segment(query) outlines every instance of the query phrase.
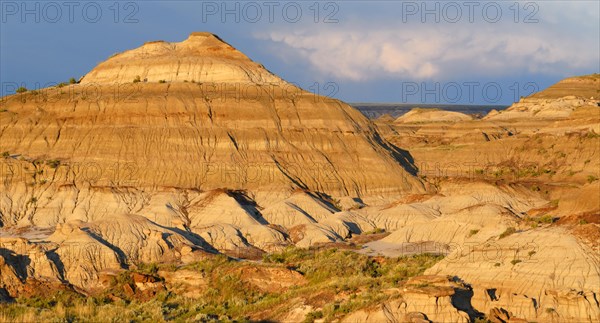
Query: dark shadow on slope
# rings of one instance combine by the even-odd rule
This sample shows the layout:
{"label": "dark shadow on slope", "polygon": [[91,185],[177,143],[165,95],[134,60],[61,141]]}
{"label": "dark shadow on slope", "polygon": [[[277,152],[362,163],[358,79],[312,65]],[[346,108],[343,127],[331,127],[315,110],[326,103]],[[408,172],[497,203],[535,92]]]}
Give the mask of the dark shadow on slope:
{"label": "dark shadow on slope", "polygon": [[158,226],[162,228],[170,230],[184,237],[196,246],[203,248],[203,250],[209,253],[216,254],[221,253],[211,245],[204,239],[199,235],[193,232],[174,227],[166,227],[156,224]]}
{"label": "dark shadow on slope", "polygon": [[235,199],[238,204],[256,220],[262,225],[269,225],[268,221],[262,217],[262,215],[258,209],[257,203],[249,197],[247,195],[245,191],[241,190],[227,190],[226,193],[229,196]]}
{"label": "dark shadow on slope", "polygon": [[469,317],[469,321],[473,322],[477,319],[484,318],[484,314],[474,309],[471,303],[472,298],[474,293],[471,286],[465,283],[458,277],[454,276],[452,281],[463,283],[467,288],[455,288],[455,294],[451,296],[451,302],[454,307],[459,310],[465,312]]}
{"label": "dark shadow on slope", "polygon": [[56,267],[60,276],[60,280],[63,282],[67,282],[66,277],[65,267],[64,264],[60,258],[60,257],[56,252],[57,249],[53,249],[46,252],[46,255],[48,258]]}
{"label": "dark shadow on slope", "polygon": [[97,241],[102,244],[106,246],[116,253],[118,260],[120,264],[123,269],[128,269],[128,258],[124,251],[122,250],[118,247],[113,245],[102,237],[93,232],[88,228],[84,227],[85,228],[81,228],[81,230],[89,234],[89,236]]}
{"label": "dark shadow on slope", "polygon": [[6,289],[4,288],[0,288],[0,304],[7,303],[14,303],[15,301],[10,295]]}
{"label": "dark shadow on slope", "polygon": [[7,264],[11,264],[11,266],[14,270],[18,278],[23,282],[27,279],[28,275],[26,267],[31,264],[31,259],[26,255],[21,255],[16,253],[12,250],[4,248],[0,248],[0,256],[2,256]]}
{"label": "dark shadow on slope", "polygon": [[412,175],[415,176],[418,174],[418,167],[414,163],[414,159],[410,153],[406,150],[400,148],[385,140],[380,136],[378,132],[374,131],[373,136],[377,143],[391,152],[393,158],[397,160],[404,169]]}

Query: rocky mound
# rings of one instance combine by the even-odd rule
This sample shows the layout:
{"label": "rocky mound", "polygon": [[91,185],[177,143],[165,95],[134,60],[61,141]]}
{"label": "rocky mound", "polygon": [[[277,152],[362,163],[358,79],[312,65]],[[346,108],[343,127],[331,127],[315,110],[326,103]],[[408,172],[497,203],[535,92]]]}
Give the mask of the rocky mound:
{"label": "rocky mound", "polygon": [[[27,224],[51,226],[64,219],[90,220],[113,213],[138,213],[164,224],[173,217],[171,206],[179,204],[191,205],[199,193],[216,189],[245,190],[261,206],[275,199],[284,200],[296,189],[318,192],[322,196],[363,198],[372,195],[422,191],[423,186],[413,174],[416,170],[405,153],[382,139],[371,122],[356,110],[341,102],[316,96],[283,82],[214,35],[196,32],[182,43],[155,42],[110,58],[86,75],[80,84],[13,95],[2,101],[1,149],[8,156],[1,161],[5,168],[14,169],[19,176],[3,181],[1,219],[4,226],[14,225],[25,218]],[[132,83],[137,74],[148,82]],[[181,81],[195,78],[196,83]]]}
{"label": "rocky mound", "polygon": [[396,119],[395,122],[400,123],[408,123],[431,122],[452,122],[465,121],[472,120],[472,117],[463,113],[451,111],[447,111],[436,109],[429,109],[415,108]]}
{"label": "rocky mound", "polygon": [[0,158],[0,232],[8,239],[0,244],[2,258],[7,267],[7,283],[1,286],[14,297],[29,279],[86,288],[97,287],[102,271],[131,268],[146,263],[189,263],[206,255],[220,252],[239,257],[252,258],[294,244],[308,247],[317,243],[337,241],[375,226],[356,213],[333,215],[341,210],[364,206],[363,200],[423,192],[424,188],[407,153],[382,139],[373,124],[358,111],[339,101],[317,96],[286,83],[214,35],[207,33],[195,33],[181,43],[153,42],[114,56],[97,66],[77,84],[25,92],[4,98],[1,103]]}
{"label": "rocky mound", "polygon": [[[212,34],[196,33],[182,43],[153,42],[110,58],[84,77],[79,84],[17,94],[1,100],[0,118],[0,300],[61,290],[86,292],[106,288],[108,281],[120,280],[125,294],[152,297],[166,288],[193,298],[219,293],[218,303],[227,306],[247,302],[207,286],[232,287],[225,281],[243,280],[244,293],[254,290],[293,293],[288,307],[256,313],[246,319],[314,320],[325,304],[321,296],[351,300],[357,307],[330,306],[344,321],[472,321],[485,315],[492,320],[597,321],[600,314],[598,302],[598,256],[599,126],[597,99],[587,97],[597,75],[568,81],[480,121],[463,114],[433,110],[414,110],[395,121],[384,118],[375,126],[360,113],[342,102],[319,97],[287,84]],[[341,255],[353,265],[330,258],[337,252],[317,253],[321,274],[311,277],[312,269],[293,263],[298,255],[287,246],[322,248],[341,247],[376,256],[368,259],[353,252]],[[263,253],[281,251],[279,269],[243,266],[214,277],[208,274],[224,253],[235,258],[263,259]],[[367,283],[377,293],[355,301],[349,293],[361,293],[361,289],[348,286],[355,278],[343,276],[354,269],[387,283],[382,291],[378,282]],[[183,271],[161,270],[160,277],[130,273],[125,278],[119,272],[153,267],[148,264],[183,267]],[[299,300],[298,287],[318,281],[326,283],[312,299]],[[423,252],[446,255],[436,266],[409,270],[406,264],[440,258]],[[377,269],[387,261],[398,262],[394,269]],[[414,256],[394,259],[380,257],[376,254]],[[339,283],[329,281],[333,272],[340,272]],[[411,147],[410,154],[387,141]],[[294,270],[305,270],[305,278]]]}
{"label": "rocky mound", "polygon": [[595,109],[597,114],[600,109],[600,74],[588,75],[570,78],[561,81],[542,91],[533,94],[521,100],[505,110],[501,111],[492,111],[483,119],[492,120],[499,120],[522,119],[535,117],[541,119],[563,119],[568,117],[575,111],[579,109]]}
{"label": "rocky mound", "polygon": [[187,40],[177,43],[171,43],[162,41],[148,42],[139,48],[116,54],[96,67],[81,80],[81,84],[99,83],[118,83],[123,84],[138,80],[144,82],[177,82],[192,81],[196,82],[261,83],[284,83],[283,80],[267,71],[263,66],[254,62],[242,53],[213,34],[205,32],[196,32],[191,34]]}

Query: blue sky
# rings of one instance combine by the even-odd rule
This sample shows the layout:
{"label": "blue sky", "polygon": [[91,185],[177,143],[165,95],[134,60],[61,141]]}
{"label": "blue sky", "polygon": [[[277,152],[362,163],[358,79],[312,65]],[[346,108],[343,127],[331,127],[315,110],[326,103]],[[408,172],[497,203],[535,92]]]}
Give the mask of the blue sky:
{"label": "blue sky", "polygon": [[263,2],[219,1],[59,1],[51,2],[2,0],[0,10],[0,77],[3,95],[9,94],[14,84],[22,84],[29,88],[80,77],[114,53],[133,48],[152,40],[182,41],[193,31],[209,31],[217,34],[226,41],[286,80],[294,82],[306,89],[350,102],[370,102],[486,104],[508,104],[536,89],[542,89],[568,76],[600,72],[600,1],[454,1],[351,1],[341,2],[317,1]]}

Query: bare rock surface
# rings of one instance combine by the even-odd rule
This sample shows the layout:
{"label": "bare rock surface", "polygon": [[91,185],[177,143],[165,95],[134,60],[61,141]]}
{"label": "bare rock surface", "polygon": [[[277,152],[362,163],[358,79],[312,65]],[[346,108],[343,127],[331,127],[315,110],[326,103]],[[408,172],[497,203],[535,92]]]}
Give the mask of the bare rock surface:
{"label": "bare rock surface", "polygon": [[[288,245],[304,248],[340,246],[372,255],[399,256],[433,252],[446,257],[422,275],[400,284],[376,306],[356,309],[342,320],[354,322],[391,321],[471,321],[484,315],[495,321],[594,322],[600,319],[599,295],[600,129],[598,74],[572,78],[522,100],[506,110],[492,112],[482,120],[458,112],[414,110],[399,119],[381,118],[377,126],[344,102],[314,95],[285,82],[211,33],[195,33],[180,43],[153,42],[113,56],[96,67],[77,84],[22,93],[2,98],[0,116],[0,300],[56,290],[100,291],[124,270],[142,268],[149,263],[186,266],[221,253],[234,258],[260,260],[265,253],[284,250]],[[131,273],[124,293],[150,298],[166,288],[196,299],[210,277],[203,273],[185,269],[154,274]],[[252,288],[267,293],[283,293],[306,283],[304,276],[289,268],[247,266],[230,273]],[[298,321],[319,308],[318,302],[307,303],[299,299],[296,307],[277,317]]]}

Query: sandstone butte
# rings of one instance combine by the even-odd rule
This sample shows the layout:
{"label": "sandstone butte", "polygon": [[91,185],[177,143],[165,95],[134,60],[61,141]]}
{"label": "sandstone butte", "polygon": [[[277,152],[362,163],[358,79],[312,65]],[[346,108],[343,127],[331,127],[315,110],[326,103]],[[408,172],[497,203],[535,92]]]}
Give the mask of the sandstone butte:
{"label": "sandstone butte", "polygon": [[[425,320],[442,321],[469,321],[481,313],[499,322],[522,319],[543,322],[595,322],[600,319],[599,290],[600,145],[599,74],[571,78],[480,119],[454,112],[416,110],[398,119],[384,118],[372,122],[344,102],[311,94],[278,77],[211,33],[194,33],[182,43],[154,42],[111,56],[75,84],[25,92],[2,98],[0,111],[0,189],[0,300],[32,289],[73,288],[83,293],[102,287],[105,274],[150,262],[187,264],[220,252],[240,258],[280,250],[288,246],[307,247],[338,243],[380,228],[392,233],[380,240],[366,243],[360,252],[391,256],[419,252],[429,245],[446,257],[400,291],[401,297],[350,313],[342,320],[356,322]],[[250,283],[276,289],[301,281],[297,272],[249,267],[241,270]],[[285,316],[269,317],[276,320],[303,320],[307,313],[299,306]],[[166,281],[189,281],[190,272],[161,273]],[[192,297],[203,281],[181,292]],[[140,277],[139,286],[153,283]]]}

